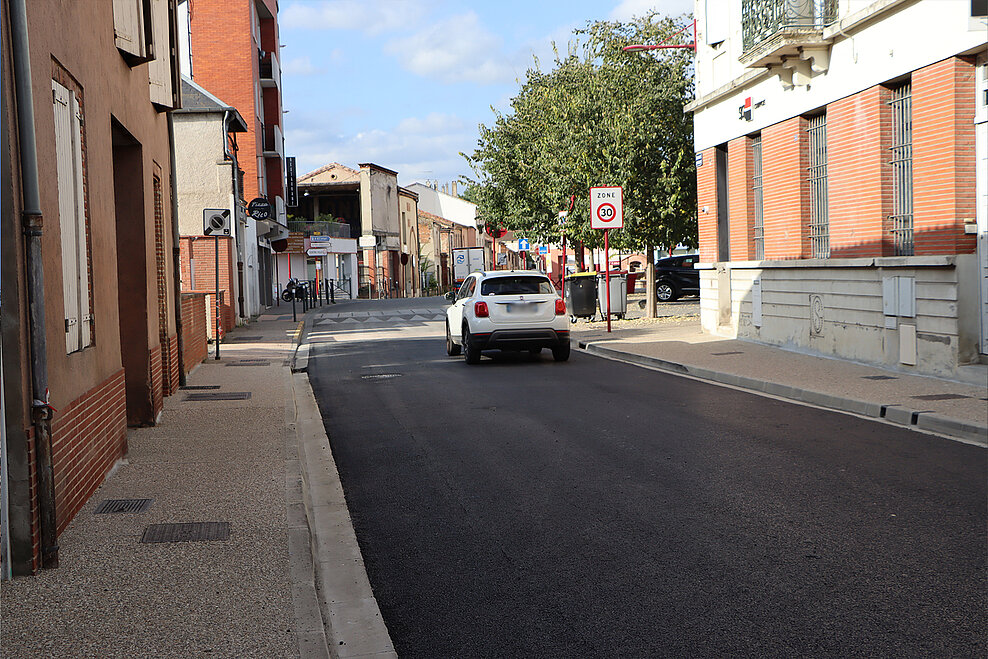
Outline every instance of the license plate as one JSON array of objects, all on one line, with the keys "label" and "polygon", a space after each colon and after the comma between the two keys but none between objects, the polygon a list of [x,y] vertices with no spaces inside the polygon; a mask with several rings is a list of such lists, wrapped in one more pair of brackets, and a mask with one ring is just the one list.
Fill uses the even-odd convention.
[{"label": "license plate", "polygon": [[507,313],[533,313],[536,307],[535,303],[521,302],[523,303],[508,303],[504,306]]}]

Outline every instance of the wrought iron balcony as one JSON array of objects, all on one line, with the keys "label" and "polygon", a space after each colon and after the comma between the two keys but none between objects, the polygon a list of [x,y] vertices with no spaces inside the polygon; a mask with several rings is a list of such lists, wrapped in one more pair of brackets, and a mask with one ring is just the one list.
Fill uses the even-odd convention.
[{"label": "wrought iron balcony", "polygon": [[316,235],[325,235],[338,238],[350,238],[350,225],[345,223],[336,222],[312,221],[296,219],[288,220],[289,231],[301,233],[307,236]]},{"label": "wrought iron balcony", "polygon": [[803,47],[816,48],[828,45],[823,38],[823,29],[836,21],[838,12],[837,0],[742,0],[742,23],[743,53],[741,59],[748,67],[765,66],[781,62],[782,58],[798,54]]}]

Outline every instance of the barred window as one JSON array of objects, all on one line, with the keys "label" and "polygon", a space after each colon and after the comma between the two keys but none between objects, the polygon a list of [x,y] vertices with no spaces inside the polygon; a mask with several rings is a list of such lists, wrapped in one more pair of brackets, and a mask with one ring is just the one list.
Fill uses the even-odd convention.
[{"label": "barred window", "polygon": [[891,90],[891,98],[889,102],[892,117],[891,126],[892,134],[890,154],[890,161],[892,172],[892,212],[890,223],[895,256],[909,256],[914,254],[913,225],[912,147],[911,84],[907,82]]},{"label": "barred window", "polygon": [[753,231],[754,255],[755,260],[764,260],[763,192],[762,175],[762,147],[761,134],[752,137],[752,158],[753,164],[752,187],[754,202]]},{"label": "barred window", "polygon": [[826,114],[822,114],[809,119],[808,129],[809,149],[808,181],[810,186],[810,218],[809,227],[812,258],[826,258],[830,257],[829,234],[829,216],[828,212]]}]

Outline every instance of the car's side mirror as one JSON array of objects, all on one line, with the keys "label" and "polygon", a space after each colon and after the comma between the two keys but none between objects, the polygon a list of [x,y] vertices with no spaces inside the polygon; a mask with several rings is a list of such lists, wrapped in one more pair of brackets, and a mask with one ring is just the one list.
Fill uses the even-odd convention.
[{"label": "car's side mirror", "polygon": [[451,302],[455,300],[456,294],[454,291],[448,291],[444,296],[447,301],[451,301]]}]

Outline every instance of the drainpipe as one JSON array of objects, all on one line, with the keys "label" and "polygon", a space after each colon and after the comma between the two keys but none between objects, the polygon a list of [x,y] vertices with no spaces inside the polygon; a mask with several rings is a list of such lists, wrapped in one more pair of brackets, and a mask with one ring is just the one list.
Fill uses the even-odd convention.
[{"label": "drainpipe", "polygon": [[177,182],[176,155],[174,129],[174,113],[168,112],[168,133],[171,150],[170,165],[171,200],[172,212],[173,264],[173,282],[175,305],[175,314],[177,349],[176,357],[178,361],[179,371],[179,385],[184,387],[187,383],[187,376],[184,365],[184,334],[182,324],[181,255],[177,190]]},{"label": "drainpipe", "polygon": [[246,318],[245,310],[244,285],[244,273],[243,252],[244,246],[242,242],[239,226],[239,218],[236,210],[240,196],[240,192],[238,184],[238,172],[239,166],[237,156],[228,150],[228,142],[230,111],[225,109],[222,122],[223,134],[224,155],[233,162],[231,167],[234,196],[232,213],[233,219],[233,231],[237,261],[238,306],[240,319]]},{"label": "drainpipe", "polygon": [[19,150],[21,159],[23,205],[22,218],[26,247],[27,285],[30,332],[32,396],[32,422],[34,430],[35,454],[38,485],[38,500],[40,524],[41,564],[43,568],[58,568],[58,549],[52,455],[51,420],[52,409],[49,405],[46,336],[44,282],[41,239],[43,231],[43,218],[40,202],[32,88],[27,14],[25,0],[10,0],[11,37],[15,87]]}]

